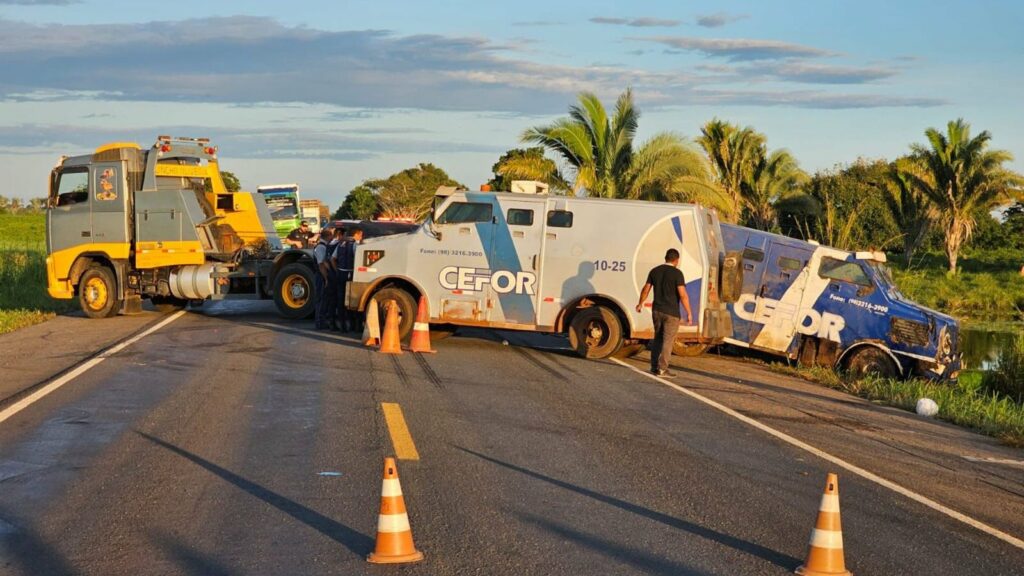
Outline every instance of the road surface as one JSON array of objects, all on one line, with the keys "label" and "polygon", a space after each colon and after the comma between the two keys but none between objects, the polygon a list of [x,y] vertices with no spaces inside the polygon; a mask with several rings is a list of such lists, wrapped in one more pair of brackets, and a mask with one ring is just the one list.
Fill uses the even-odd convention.
[{"label": "road surface", "polygon": [[[846,564],[855,574],[1007,575],[1024,573],[1024,550],[802,449],[643,373],[644,361],[586,361],[565,352],[561,339],[475,330],[434,344],[439,354],[390,356],[370,352],[350,337],[311,330],[311,323],[279,320],[268,304],[216,304],[176,319],[117,352],[0,422],[0,574],[432,574],[789,574],[803,561],[827,471],[839,472]],[[1024,537],[1024,453],[962,429],[866,402],[732,359],[708,356],[677,361],[676,385],[959,513],[1010,540]],[[144,317],[90,321],[66,318],[1,337],[4,408],[27,397],[47,379],[112,343],[167,319],[152,312]],[[410,441],[419,458],[398,463],[416,545],[427,554],[424,563],[403,567],[369,565],[364,557],[373,550],[383,457]],[[397,403],[408,425],[408,438],[394,438],[381,410],[382,403]]]}]

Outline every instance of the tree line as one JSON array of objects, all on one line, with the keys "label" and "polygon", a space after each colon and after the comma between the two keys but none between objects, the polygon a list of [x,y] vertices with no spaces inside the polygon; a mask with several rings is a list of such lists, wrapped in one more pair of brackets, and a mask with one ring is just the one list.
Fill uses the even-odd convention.
[{"label": "tree line", "polygon": [[[924,142],[911,144],[906,154],[894,160],[861,160],[808,175],[788,150],[769,148],[766,136],[753,128],[715,119],[704,124],[694,142],[674,132],[659,132],[642,143],[635,141],[640,115],[631,91],[626,89],[609,112],[595,94],[582,92],[565,117],[524,131],[520,141],[534,147],[511,149],[496,161],[490,185],[493,190],[508,190],[513,179],[546,181],[555,194],[673,202],[697,202],[717,209],[724,221],[812,240],[844,249],[865,248],[900,251],[909,264],[918,249],[937,247],[945,253],[950,273],[956,273],[959,254],[974,236],[994,246],[1024,247],[1024,177],[1006,167],[1013,155],[990,147],[991,135],[987,130],[973,135],[970,124],[961,119],[949,122],[944,130],[927,128]],[[426,215],[437,181],[455,185],[439,167],[425,163],[382,180],[368,180],[351,192],[337,215],[362,218],[401,212],[393,204],[408,202],[406,212],[419,218]],[[991,211],[1009,205],[1002,221],[992,217]],[[421,176],[425,184],[411,194]]]}]

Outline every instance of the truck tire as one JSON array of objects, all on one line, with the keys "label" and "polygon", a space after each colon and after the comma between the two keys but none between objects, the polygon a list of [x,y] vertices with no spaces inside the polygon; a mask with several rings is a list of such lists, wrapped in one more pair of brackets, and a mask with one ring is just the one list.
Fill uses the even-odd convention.
[{"label": "truck tire", "polygon": [[569,334],[570,345],[580,356],[591,359],[602,359],[613,355],[620,349],[623,343],[623,332],[620,319],[613,311],[603,306],[593,306],[579,311],[573,318],[570,325]]},{"label": "truck tire", "polygon": [[290,319],[304,319],[313,315],[315,311],[314,278],[314,271],[308,264],[293,262],[282,267],[275,279],[274,294],[274,302],[280,314],[284,317]]},{"label": "truck tire", "polygon": [[703,354],[709,347],[710,345],[696,342],[687,342],[677,340],[673,342],[673,355],[681,357],[694,357]]},{"label": "truck tire", "polygon": [[117,288],[114,274],[112,270],[99,264],[93,264],[81,275],[78,286],[80,308],[89,318],[105,318],[115,316],[120,309],[120,303],[117,298]]},{"label": "truck tire", "polygon": [[154,296],[150,298],[151,302],[156,310],[161,313],[168,313],[184,309],[188,305],[188,300],[179,299],[174,297],[164,296]]},{"label": "truck tire", "polygon": [[897,368],[891,359],[881,350],[872,346],[863,346],[853,352],[844,364],[846,371],[857,378],[871,375],[886,378],[893,378],[897,376]]},{"label": "truck tire", "polygon": [[405,342],[410,339],[415,319],[417,306],[415,298],[403,289],[394,287],[386,287],[373,294],[379,306],[379,317],[382,333],[385,325],[387,312],[386,302],[391,301],[397,303],[399,316],[399,330],[400,340]]}]

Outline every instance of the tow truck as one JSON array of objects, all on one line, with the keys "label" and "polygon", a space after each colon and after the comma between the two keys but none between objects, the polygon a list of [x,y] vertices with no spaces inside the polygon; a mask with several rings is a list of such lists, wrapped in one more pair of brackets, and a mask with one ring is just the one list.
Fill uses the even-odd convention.
[{"label": "tow truck", "polygon": [[310,250],[283,250],[265,201],[249,192],[228,192],[220,175],[217,148],[206,138],[175,138],[160,135],[148,150],[129,142],[114,142],[99,147],[91,154],[61,157],[50,174],[46,225],[48,293],[59,300],[77,298],[84,313],[92,319],[140,312],[143,299],[149,299],[158,309],[167,310],[219,299],[273,299],[279,312],[287,318],[306,318],[313,312],[313,258]]}]

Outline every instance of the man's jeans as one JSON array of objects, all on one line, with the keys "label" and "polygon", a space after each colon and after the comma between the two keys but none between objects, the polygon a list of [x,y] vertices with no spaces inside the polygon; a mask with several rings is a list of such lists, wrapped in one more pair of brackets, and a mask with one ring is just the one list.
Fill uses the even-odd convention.
[{"label": "man's jeans", "polygon": [[657,311],[653,311],[654,337],[650,344],[651,354],[651,372],[660,372],[668,369],[674,343],[681,319],[677,316],[670,315]]}]

